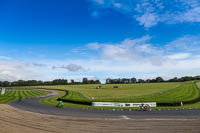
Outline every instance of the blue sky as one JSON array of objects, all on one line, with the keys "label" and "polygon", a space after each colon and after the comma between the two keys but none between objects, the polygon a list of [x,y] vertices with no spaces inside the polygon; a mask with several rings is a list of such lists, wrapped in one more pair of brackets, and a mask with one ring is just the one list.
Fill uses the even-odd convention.
[{"label": "blue sky", "polygon": [[167,79],[175,76],[196,75],[200,75],[200,0],[194,0],[125,0],[61,0],[57,1],[53,0],[1,0],[0,6],[0,80],[8,80],[10,81],[22,79],[27,80],[31,79],[44,80],[51,80],[57,78],[63,78],[80,80],[83,77],[105,80],[105,78],[123,77],[150,78],[161,76]]}]

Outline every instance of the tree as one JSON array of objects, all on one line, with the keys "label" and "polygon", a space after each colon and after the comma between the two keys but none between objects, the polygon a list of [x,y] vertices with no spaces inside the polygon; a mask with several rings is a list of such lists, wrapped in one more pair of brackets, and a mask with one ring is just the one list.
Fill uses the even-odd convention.
[{"label": "tree", "polygon": [[71,80],[71,84],[74,84],[75,83],[73,79]]},{"label": "tree", "polygon": [[176,77],[172,78],[174,79],[170,79],[167,81],[172,82],[178,82],[178,78]]},{"label": "tree", "polygon": [[200,80],[200,76],[195,76],[195,78],[194,76],[195,80]]},{"label": "tree", "polygon": [[164,82],[163,78],[161,77],[157,77],[156,80],[156,82]]},{"label": "tree", "polygon": [[120,82],[120,78],[116,79],[114,79],[113,78],[112,83],[119,84]]},{"label": "tree", "polygon": [[126,78],[124,78],[120,79],[121,82],[119,83],[125,84],[127,80]]},{"label": "tree", "polygon": [[10,82],[6,81],[4,81],[2,85],[2,86],[6,87],[10,86]]},{"label": "tree", "polygon": [[96,80],[95,83],[96,84],[101,84],[100,80]]},{"label": "tree", "polygon": [[82,83],[84,84],[88,84],[88,79],[87,78],[83,78]]},{"label": "tree", "polygon": [[148,79],[144,82],[149,83],[152,81],[149,79]]},{"label": "tree", "polygon": [[106,84],[111,84],[111,78],[107,78],[109,79],[106,79]]},{"label": "tree", "polygon": [[146,82],[142,79],[138,79],[138,81],[136,82],[140,83],[144,83]]},{"label": "tree", "polygon": [[132,79],[131,77],[131,83],[136,83],[137,81],[137,79],[133,77]]}]

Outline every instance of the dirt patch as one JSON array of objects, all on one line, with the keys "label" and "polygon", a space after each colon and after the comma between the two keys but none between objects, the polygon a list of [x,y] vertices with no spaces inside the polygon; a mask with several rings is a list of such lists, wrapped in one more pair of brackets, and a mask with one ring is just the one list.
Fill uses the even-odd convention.
[{"label": "dirt patch", "polygon": [[17,109],[8,105],[0,105],[0,126],[1,124],[0,132],[3,133],[42,133],[91,133],[103,133],[107,132],[112,133],[112,132],[117,133],[130,133],[134,132],[143,133],[147,133],[152,132],[157,133],[178,132],[185,133],[200,132],[200,119],[143,119],[133,119],[129,120],[115,119],[93,118],[85,118],[71,117],[63,116],[65,117],[57,116],[43,115],[41,114],[28,112]]}]

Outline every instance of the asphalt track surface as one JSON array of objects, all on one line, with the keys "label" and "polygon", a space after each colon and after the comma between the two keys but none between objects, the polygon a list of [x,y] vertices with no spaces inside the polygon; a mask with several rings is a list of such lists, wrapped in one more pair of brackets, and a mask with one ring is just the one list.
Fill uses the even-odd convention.
[{"label": "asphalt track surface", "polygon": [[147,111],[129,110],[113,109],[115,110],[109,109],[110,110],[97,109],[93,109],[75,108],[67,107],[59,108],[45,104],[41,103],[40,100],[49,97],[55,96],[55,94],[53,94],[49,93],[49,95],[45,97],[40,98],[24,99],[20,101],[16,101],[9,103],[9,105],[22,110],[31,112],[44,114],[51,115],[64,116],[81,117],[100,118],[108,118],[127,119],[135,119],[154,118],[192,118],[197,119],[195,118],[200,118],[200,109],[182,109],[152,110],[151,112]]}]

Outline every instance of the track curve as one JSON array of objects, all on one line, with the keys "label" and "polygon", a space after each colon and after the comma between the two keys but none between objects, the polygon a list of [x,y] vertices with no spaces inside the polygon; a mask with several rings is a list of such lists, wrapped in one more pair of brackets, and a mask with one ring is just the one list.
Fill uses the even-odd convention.
[{"label": "track curve", "polygon": [[42,97],[38,97],[30,99],[24,99],[20,101],[15,101],[8,104],[16,108],[27,111],[38,113],[51,115],[68,116],[85,117],[104,118],[117,118],[126,119],[155,118],[200,118],[200,109],[180,109],[174,110],[176,109],[170,110],[154,110],[150,112],[143,112],[136,110],[109,110],[93,109],[75,108],[67,107],[59,108],[45,104],[41,103],[40,100],[57,95],[57,93],[52,91],[47,91],[48,95],[49,96]]}]

